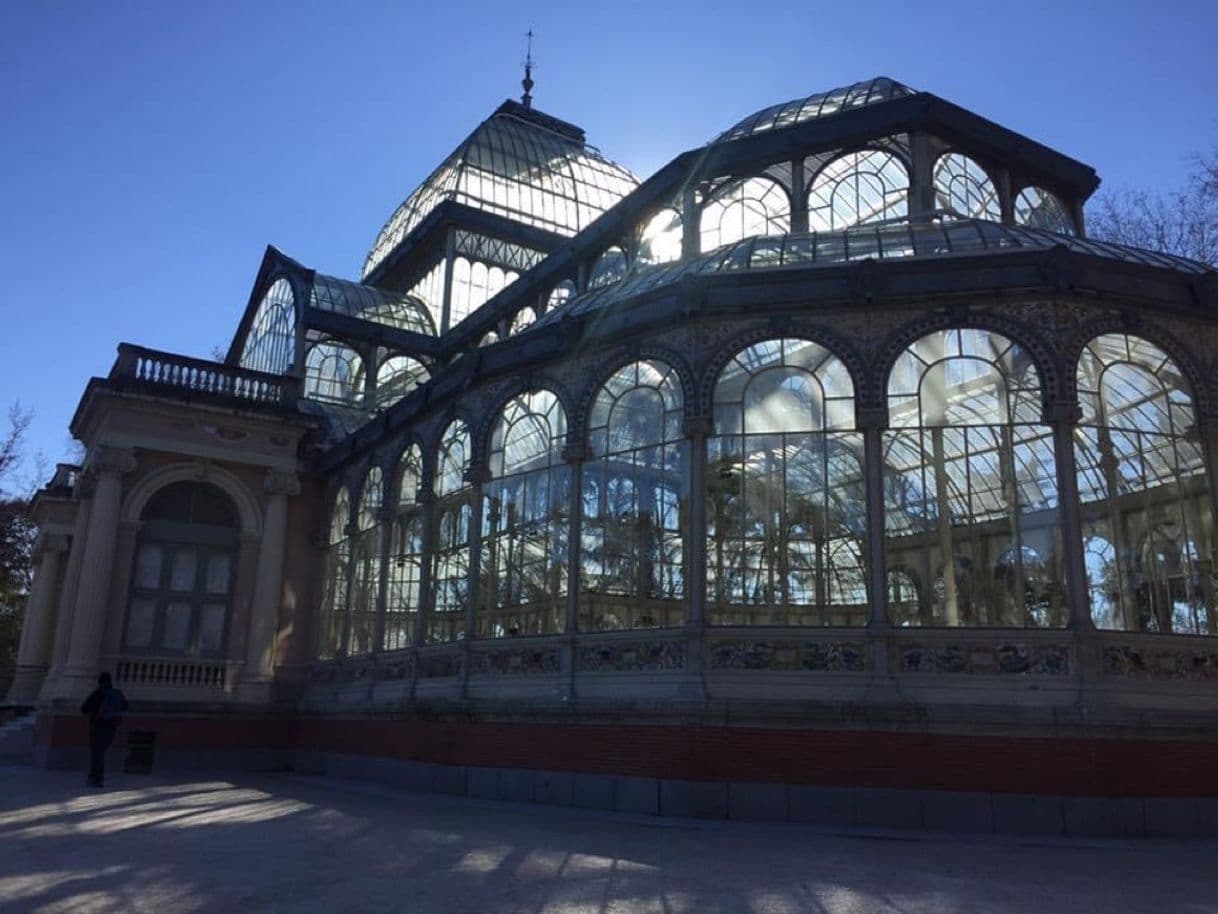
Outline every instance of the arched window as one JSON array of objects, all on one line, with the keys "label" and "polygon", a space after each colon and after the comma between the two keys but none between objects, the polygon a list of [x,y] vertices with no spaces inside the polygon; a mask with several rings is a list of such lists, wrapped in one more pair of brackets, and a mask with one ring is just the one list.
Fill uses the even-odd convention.
[{"label": "arched window", "polygon": [[624,251],[619,246],[611,246],[597,260],[589,276],[588,283],[589,288],[598,288],[619,281],[626,275],[628,267],[627,259]]},{"label": "arched window", "polygon": [[484,488],[482,573],[484,582],[477,634],[486,637],[561,632],[565,606],[570,475],[562,453],[567,431],[565,411],[556,396],[547,390],[539,390],[514,397],[505,407],[492,432],[489,466],[490,480]]},{"label": "arched window", "polygon": [[718,193],[703,205],[700,222],[701,250],[707,252],[726,244],[733,243],[749,236],[784,234],[790,231],[790,202],[786,190],[775,181],[767,178],[755,177],[731,185]]},{"label": "arched window", "polygon": [[1213,584],[1208,570],[1213,549],[1210,486],[1199,441],[1192,396],[1176,364],[1160,348],[1140,338],[1123,334],[1107,334],[1092,340],[1083,351],[1078,367],[1078,392],[1082,418],[1076,432],[1076,454],[1084,534],[1107,547],[1107,552],[1088,563],[1088,585],[1096,624],[1126,630],[1218,634]]},{"label": "arched window", "polygon": [[400,400],[428,379],[428,372],[420,362],[408,356],[396,355],[385,358],[378,367],[376,381],[376,404],[381,407],[386,407]]},{"label": "arched window", "polygon": [[454,260],[449,321],[445,330],[452,328],[517,279],[520,275],[515,271],[458,256]]},{"label": "arched window", "polygon": [[1062,202],[1053,194],[1039,187],[1029,186],[1020,191],[1014,202],[1015,223],[1062,234],[1073,235],[1074,229],[1072,221]]},{"label": "arched window", "polygon": [[350,603],[351,607],[351,622],[348,655],[370,654],[378,648],[375,642],[376,610],[380,578],[381,511],[383,504],[383,477],[380,469],[374,466],[367,474],[360,498],[357,520],[358,531],[353,544],[354,563]]},{"label": "arched window", "polygon": [[827,163],[817,174],[811,185],[808,197],[809,228],[814,231],[841,231],[856,225],[903,217],[907,214],[909,181],[906,169],[897,157],[887,151],[868,149],[843,155]]},{"label": "arched window", "polygon": [[436,501],[434,516],[432,594],[433,611],[427,621],[425,636],[426,642],[433,643],[457,640],[465,634],[469,592],[470,532],[471,528],[473,491],[466,478],[470,467],[471,443],[469,432],[464,422],[458,418],[449,425],[442,436],[437,460]]},{"label": "arched window", "polygon": [[324,583],[321,605],[321,622],[318,643],[318,656],[323,659],[335,656],[342,648],[343,624],[347,609],[349,572],[351,548],[347,530],[350,519],[350,502],[346,488],[340,488],[333,501],[329,531],[329,546],[326,553]]},{"label": "arched window", "polygon": [[295,300],[290,283],[284,278],[279,278],[269,288],[260,303],[248,330],[240,362],[243,368],[282,375],[292,369],[295,355]]},{"label": "arched window", "polygon": [[513,336],[522,332],[532,326],[536,321],[536,316],[533,308],[526,306],[516,313],[509,327],[509,335]]},{"label": "arched window", "polygon": [[363,394],[363,362],[359,355],[350,347],[334,342],[320,342],[312,345],[306,355],[304,392],[307,397],[354,406],[360,405]]},{"label": "arched window", "polygon": [[638,246],[637,261],[642,264],[658,264],[679,260],[682,252],[683,225],[681,215],[676,209],[670,207],[662,209],[648,220],[642,229]]},{"label": "arched window", "polygon": [[983,168],[972,159],[960,153],[948,152],[939,157],[934,166],[933,175],[937,209],[948,212],[962,218],[977,218],[996,222],[1001,220],[1001,210],[995,186]]},{"label": "arched window", "polygon": [[903,568],[890,568],[887,573],[887,592],[889,618],[892,625],[902,627],[919,624],[921,613],[921,593],[915,575],[910,570]]},{"label": "arched window", "polygon": [[925,625],[1064,625],[1059,547],[1057,541],[1057,490],[1051,430],[1041,422],[1041,383],[1035,364],[1025,350],[1001,336],[984,330],[953,329],[932,333],[911,344],[895,362],[888,380],[889,431],[884,434],[886,543],[888,568],[916,568],[923,580],[936,580],[936,594],[919,621]]},{"label": "arched window", "polygon": [[575,283],[569,280],[563,280],[553,288],[548,298],[546,305],[546,311],[547,313],[561,306],[567,301],[575,295],[576,289]]},{"label": "arched window", "polygon": [[403,454],[397,469],[397,504],[393,523],[389,565],[387,571],[388,581],[385,620],[384,650],[397,650],[413,644],[417,615],[420,609],[422,564],[424,555],[423,531],[424,527],[424,507],[420,496],[422,484],[422,454],[418,445],[412,445]]},{"label": "arched window", "polygon": [[237,522],[235,509],[225,492],[206,483],[178,482],[161,489],[150,499],[142,513],[129,598],[124,638],[125,651],[159,656],[223,657],[226,647],[236,566]]},{"label": "arched window", "polygon": [[862,468],[862,438],[854,429],[854,389],[849,373],[838,358],[818,344],[802,339],[773,339],[755,344],[739,352],[718,376],[714,398],[714,434],[708,443],[708,620],[713,624],[849,625],[866,623],[868,604],[862,564],[867,533]]},{"label": "arched window", "polygon": [[589,417],[589,458],[583,466],[580,630],[600,630],[681,625],[685,590],[683,530],[688,501],[688,452],[682,429],[683,395],[679,376],[671,367],[657,360],[644,360],[622,367],[607,380],[593,401]]}]

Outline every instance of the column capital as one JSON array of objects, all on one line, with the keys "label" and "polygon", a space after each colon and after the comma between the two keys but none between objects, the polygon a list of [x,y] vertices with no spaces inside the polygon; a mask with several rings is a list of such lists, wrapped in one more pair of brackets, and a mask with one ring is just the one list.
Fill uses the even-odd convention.
[{"label": "column capital", "polygon": [[270,496],[295,496],[300,494],[301,488],[299,477],[294,473],[275,470],[269,470],[264,477],[264,491]]},{"label": "column capital", "polygon": [[867,430],[871,429],[884,430],[889,427],[889,415],[887,405],[881,404],[879,405],[857,405],[856,410],[856,421],[860,430]]},{"label": "column capital", "polygon": [[133,448],[108,445],[99,445],[90,449],[86,462],[85,470],[87,474],[95,476],[108,473],[121,474],[130,472],[136,468],[136,460]]}]

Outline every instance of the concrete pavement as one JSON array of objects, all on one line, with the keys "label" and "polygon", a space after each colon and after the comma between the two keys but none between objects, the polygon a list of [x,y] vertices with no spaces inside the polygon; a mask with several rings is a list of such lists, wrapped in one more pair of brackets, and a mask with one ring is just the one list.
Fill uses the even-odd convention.
[{"label": "concrete pavement", "polygon": [[891,832],[832,833],[803,826],[663,819],[415,794],[375,786],[284,774],[213,777],[116,775],[106,791],[87,791],[82,774],[0,767],[0,912],[351,912],[593,914],[720,912],[860,914],[1092,911],[1218,914],[1218,842],[1123,842],[946,836]]}]

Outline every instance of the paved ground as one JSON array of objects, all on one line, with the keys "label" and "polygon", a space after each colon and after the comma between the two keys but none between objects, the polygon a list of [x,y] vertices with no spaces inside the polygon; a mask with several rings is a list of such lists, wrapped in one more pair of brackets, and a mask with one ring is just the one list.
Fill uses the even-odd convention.
[{"label": "paved ground", "polygon": [[121,776],[105,791],[87,791],[78,774],[0,767],[0,913],[13,912],[395,912],[504,912],[604,914],[705,912],[953,914],[957,912],[1136,912],[1218,914],[1218,843],[1102,842],[943,837],[880,832],[836,834],[801,826],[657,819],[413,794],[370,786],[287,775],[212,779]]}]

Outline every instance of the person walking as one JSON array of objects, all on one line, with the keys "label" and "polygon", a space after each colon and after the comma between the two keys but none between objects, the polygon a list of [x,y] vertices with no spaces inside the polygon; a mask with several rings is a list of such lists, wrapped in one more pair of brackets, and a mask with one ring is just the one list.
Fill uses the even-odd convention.
[{"label": "person walking", "polygon": [[113,686],[111,675],[106,671],[98,676],[98,686],[81,704],[81,712],[89,719],[90,766],[86,785],[94,787],[104,787],[105,753],[112,743],[123,713],[128,709],[128,703],[122,692]]}]

